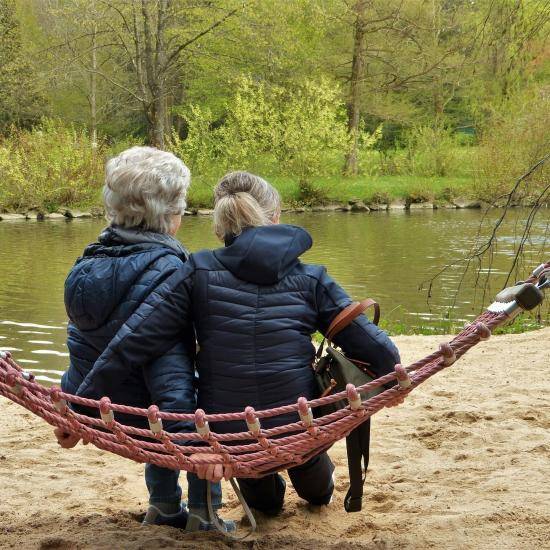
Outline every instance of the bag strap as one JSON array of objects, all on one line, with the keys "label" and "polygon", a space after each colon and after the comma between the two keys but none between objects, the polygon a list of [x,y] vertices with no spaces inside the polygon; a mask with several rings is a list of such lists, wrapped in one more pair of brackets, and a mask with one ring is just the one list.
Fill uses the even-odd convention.
[{"label": "bag strap", "polygon": [[346,444],[350,485],[344,500],[344,507],[347,513],[361,511],[362,507],[363,488],[369,461],[370,433],[370,417],[366,422],[354,429],[346,438]]},{"label": "bag strap", "polygon": [[373,323],[377,326],[380,318],[380,308],[378,303],[372,299],[368,298],[360,302],[354,302],[342,310],[333,320],[329,326],[326,334],[326,338],[329,342],[342,330],[346,327],[361,314],[371,307],[375,308],[374,309]]},{"label": "bag strap", "polygon": [[322,341],[317,350],[316,359],[318,361],[321,356],[326,342],[331,343],[334,336],[338,334],[342,330],[368,309],[374,307],[373,324],[378,325],[380,318],[380,307],[378,303],[372,299],[368,298],[360,302],[354,302],[342,310],[333,320],[327,329],[326,336]]},{"label": "bag strap", "polygon": [[250,528],[246,535],[239,537],[225,531],[218,517],[213,508],[211,492],[211,482],[207,480],[207,505],[209,516],[214,525],[218,531],[229,539],[236,541],[241,541],[249,537],[257,529],[257,524],[253,514],[244,497],[235,479],[231,477],[230,482],[239,500],[245,514],[250,524]]}]

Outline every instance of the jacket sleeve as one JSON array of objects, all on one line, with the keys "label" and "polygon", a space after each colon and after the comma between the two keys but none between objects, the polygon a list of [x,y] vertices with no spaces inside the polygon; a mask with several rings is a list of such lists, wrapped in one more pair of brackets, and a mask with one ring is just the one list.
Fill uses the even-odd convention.
[{"label": "jacket sleeve", "polygon": [[182,347],[178,348],[179,359],[185,362],[186,371],[193,368],[195,338],[190,313],[190,300],[189,287],[193,270],[188,261],[183,267],[171,274],[153,290],[121,327],[108,346],[98,359],[78,389],[77,395],[97,399],[112,392],[113,388],[124,384],[130,371],[137,368],[150,367],[154,360],[161,358],[181,342],[186,349],[185,354]]},{"label": "jacket sleeve", "polygon": [[[334,343],[338,346],[351,358],[369,363],[373,371],[378,377],[393,371],[395,364],[400,362],[399,352],[386,333],[375,325],[365,316],[365,315],[361,315],[335,336]],[[318,314],[318,328],[322,334],[326,335],[329,325],[340,311],[353,302],[347,294],[324,270],[317,281],[316,294],[316,302]]]},{"label": "jacket sleeve", "polygon": [[[193,413],[196,408],[196,397],[194,385],[194,369],[193,362],[189,361],[190,355],[188,346],[181,342],[169,351],[143,368],[143,374],[146,386],[152,398],[152,403],[158,406],[160,410],[168,412]],[[164,421],[164,429],[173,432],[184,432],[193,431],[195,426],[190,422],[168,422]]]}]

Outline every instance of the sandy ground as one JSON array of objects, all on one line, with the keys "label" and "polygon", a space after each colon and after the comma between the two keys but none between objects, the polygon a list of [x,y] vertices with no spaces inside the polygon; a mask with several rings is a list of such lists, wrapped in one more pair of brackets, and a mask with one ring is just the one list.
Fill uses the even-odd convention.
[{"label": "sandy ground", "polygon": [[[137,520],[146,507],[146,494],[142,478],[143,466],[81,444],[69,452],[57,448],[48,425],[2,397],[0,403],[0,548],[66,549],[247,548],[262,550],[283,548],[306,549],[472,548],[507,549],[550,548],[550,470],[549,405],[550,329],[525,334],[495,337],[474,349],[456,365],[425,383],[400,408],[383,410],[375,419],[370,471],[367,478],[363,512],[346,515],[341,505],[347,487],[345,449],[341,442],[330,451],[337,466],[337,490],[334,502],[325,510],[311,510],[289,490],[285,510],[278,519],[258,518],[259,532],[247,542],[231,543],[216,534],[189,535],[167,527],[140,527]],[[441,341],[441,337],[396,337],[406,362],[421,356]],[[227,487],[225,516],[239,520],[242,510]]]}]

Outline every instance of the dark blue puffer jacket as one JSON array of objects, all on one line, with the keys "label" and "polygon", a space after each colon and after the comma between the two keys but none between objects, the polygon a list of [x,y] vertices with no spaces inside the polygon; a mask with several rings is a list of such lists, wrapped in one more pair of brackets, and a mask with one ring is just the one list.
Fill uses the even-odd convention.
[{"label": "dark blue puffer jacket", "polygon": [[[304,229],[286,224],[247,229],[223,249],[200,252],[192,256],[189,267],[194,266],[193,281],[189,286],[199,347],[197,366],[199,374],[199,406],[210,412],[242,411],[248,404],[258,410],[271,408],[294,402],[301,396],[311,399],[319,396],[311,368],[315,351],[310,337],[317,330],[324,334],[335,316],[351,302],[350,296],[328,276],[325,267],[303,264],[298,257],[312,246],[311,237]],[[334,342],[351,356],[369,363],[378,376],[390,372],[399,359],[398,352],[385,333],[362,315],[338,336]],[[295,418],[278,418],[261,422],[265,427],[288,422]],[[225,424],[216,427],[224,432],[238,427]]]},{"label": "dark blue puffer jacket", "polygon": [[[198,405],[209,413],[242,411],[248,404],[259,410],[296,402],[298,397],[315,398],[318,394],[311,367],[315,350],[310,338],[316,330],[325,333],[334,317],[352,301],[345,291],[328,276],[324,267],[302,264],[298,257],[312,246],[311,236],[301,228],[285,224],[247,229],[224,248],[193,254],[180,274],[175,274],[178,294],[171,296],[174,306],[182,318],[186,318],[191,307],[200,350],[196,362],[199,375]],[[398,351],[385,333],[362,315],[338,334],[334,342],[352,357],[370,363],[372,369],[378,376],[390,372],[399,360]],[[245,423],[224,423],[214,427],[219,431],[246,431]],[[262,426],[267,427],[292,421],[294,417],[278,417],[273,422],[263,421]],[[142,341],[139,331],[135,331],[125,343]]]},{"label": "dark blue puffer jacket", "polygon": [[[167,312],[153,329],[161,334],[145,346],[138,344],[118,355],[115,343],[120,344],[134,329],[129,319],[140,310],[145,301],[154,302],[159,292],[170,294],[173,290],[168,282],[175,273],[180,273],[187,258],[186,250],[174,239],[165,235],[110,227],[102,233],[98,242],[87,247],[70,272],[65,284],[65,303],[69,320],[67,342],[70,354],[70,366],[62,378],[62,389],[66,392],[97,399],[105,395],[115,403],[145,408],[152,404],[157,404],[161,410],[175,412],[193,412],[196,408],[193,361],[195,342],[192,326],[186,333],[182,332],[182,323]],[[133,425],[144,426],[146,421],[139,421],[134,417],[123,418],[117,413],[117,418]],[[171,430],[186,430],[190,427],[183,423],[166,426]],[[142,319],[140,334],[152,329],[146,319]],[[157,302],[159,314],[171,308]]]}]

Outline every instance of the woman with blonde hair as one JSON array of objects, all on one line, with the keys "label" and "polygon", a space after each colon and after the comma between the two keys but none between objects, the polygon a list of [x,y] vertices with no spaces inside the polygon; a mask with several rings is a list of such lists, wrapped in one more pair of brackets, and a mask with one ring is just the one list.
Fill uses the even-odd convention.
[{"label": "woman with blonde hair", "polygon": [[[352,302],[349,296],[327,273],[325,267],[301,263],[300,256],[312,246],[312,238],[303,228],[279,223],[280,201],[277,191],[262,178],[246,172],[236,172],[225,175],[215,188],[214,230],[226,246],[215,250],[206,250],[193,254],[177,277],[174,293],[168,295],[178,318],[193,318],[199,346],[196,365],[199,374],[198,405],[208,413],[223,413],[241,411],[249,405],[259,410],[272,408],[295,402],[301,395],[310,400],[319,396],[311,366],[315,352],[311,337],[317,330],[324,334],[338,313]],[[399,360],[397,349],[383,331],[361,315],[333,339],[350,356],[369,363],[377,377],[389,373]],[[287,470],[297,494],[312,505],[324,505],[330,502],[334,488],[332,476],[334,467],[325,451],[304,464]],[[243,495],[250,506],[265,513],[276,514],[282,509],[285,491],[285,480],[277,473],[258,479],[238,479]],[[263,420],[263,427],[268,428],[298,420],[293,414]],[[219,480],[224,473],[221,463],[198,474],[210,480]],[[218,431],[233,432],[243,430],[240,423],[225,422],[212,427]]]}]

